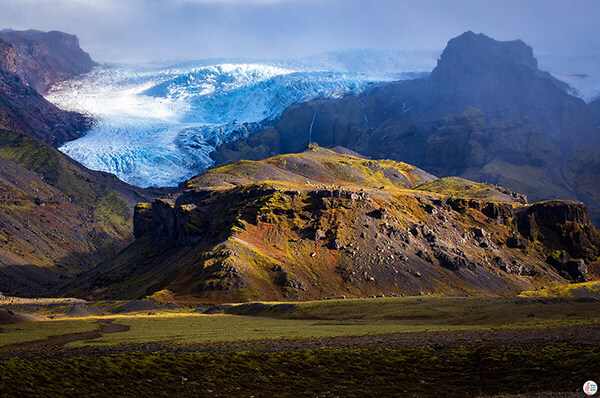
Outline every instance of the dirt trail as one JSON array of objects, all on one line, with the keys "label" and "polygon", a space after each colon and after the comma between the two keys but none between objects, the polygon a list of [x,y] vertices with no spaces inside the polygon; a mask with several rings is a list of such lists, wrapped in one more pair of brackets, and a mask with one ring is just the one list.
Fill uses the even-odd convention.
[{"label": "dirt trail", "polygon": [[101,319],[95,322],[95,323],[99,325],[97,329],[89,332],[84,332],[69,334],[51,336],[45,339],[9,345],[0,348],[0,352],[18,350],[32,350],[50,347],[61,347],[69,343],[82,340],[91,340],[99,338],[104,334],[124,332],[128,331],[131,327],[124,325],[111,323],[116,319]]}]

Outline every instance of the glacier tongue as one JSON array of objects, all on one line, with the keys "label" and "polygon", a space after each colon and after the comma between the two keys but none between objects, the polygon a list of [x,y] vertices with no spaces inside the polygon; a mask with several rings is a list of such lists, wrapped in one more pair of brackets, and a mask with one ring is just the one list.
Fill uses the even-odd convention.
[{"label": "glacier tongue", "polygon": [[372,73],[328,70],[323,65],[312,66],[299,62],[215,62],[199,61],[168,67],[145,68],[130,66],[106,66],[98,68],[89,74],[54,88],[47,98],[61,107],[92,115],[98,123],[84,136],[63,145],[60,150],[90,168],[112,173],[124,181],[139,186],[174,186],[209,167],[213,162],[209,155],[218,145],[249,134],[265,127],[289,105],[321,97],[336,97],[359,94],[369,83],[415,78],[423,74],[409,71]]}]

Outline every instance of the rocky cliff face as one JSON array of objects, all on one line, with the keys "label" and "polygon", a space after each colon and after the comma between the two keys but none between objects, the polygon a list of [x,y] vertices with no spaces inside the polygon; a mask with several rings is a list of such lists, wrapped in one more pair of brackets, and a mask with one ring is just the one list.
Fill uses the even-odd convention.
[{"label": "rocky cliff face", "polygon": [[28,85],[38,92],[44,94],[55,84],[88,72],[96,65],[87,53],[80,48],[79,41],[76,36],[57,31],[45,32],[33,30],[24,31],[2,30],[0,34],[1,39],[11,44],[15,51],[17,68],[11,72],[16,74]]},{"label": "rocky cliff face", "polygon": [[600,220],[600,193],[594,172],[600,164],[597,154],[600,149],[599,133],[589,106],[566,92],[566,85],[539,69],[531,48],[520,41],[499,42],[483,35],[467,32],[449,42],[437,66],[428,78],[389,84],[371,89],[360,96],[329,100],[318,100],[291,106],[273,123],[273,127],[241,141],[222,145],[212,156],[217,162],[227,162],[248,156],[257,159],[263,154],[297,152],[308,142],[308,129],[312,122],[312,139],[324,146],[343,145],[373,158],[401,159],[440,176],[457,175],[473,180],[502,185],[527,194],[536,201],[560,197],[584,201],[591,209],[594,220]]},{"label": "rocky cliff face", "polygon": [[77,113],[62,110],[47,101],[33,89],[25,85],[17,75],[4,70],[0,70],[0,127],[9,130],[26,133],[48,144],[56,147],[67,141],[80,137],[89,129],[92,123],[91,119]]},{"label": "rocky cliff face", "polygon": [[361,159],[319,148],[313,148],[301,154],[275,157],[261,162],[243,162],[207,172],[189,181],[185,189],[149,204],[137,205],[135,217],[136,242],[114,259],[86,273],[70,288],[70,292],[100,292],[96,297],[141,297],[165,290],[178,300],[222,301],[312,299],[323,297],[433,293],[506,295],[550,283],[582,280],[598,274],[599,234],[590,222],[583,204],[576,202],[553,202],[528,205],[525,197],[500,187],[453,178],[435,179],[415,168],[395,162]]},{"label": "rocky cliff face", "polygon": [[16,58],[16,53],[13,47],[8,43],[0,39],[0,69],[12,73],[16,73],[17,69]]},{"label": "rocky cliff face", "polygon": [[[81,52],[74,36],[55,33],[44,34],[32,31],[24,32],[8,32],[2,31],[0,37],[0,128],[25,133],[53,146],[58,146],[65,142],[79,137],[90,128],[92,122],[89,118],[74,112],[63,111],[47,101],[36,91],[44,92],[49,84],[71,77],[73,73],[85,69],[71,58],[77,58],[77,49]],[[14,44],[3,41],[1,37],[8,37]],[[69,56],[72,51],[75,55]],[[57,49],[58,53],[52,52]]]}]

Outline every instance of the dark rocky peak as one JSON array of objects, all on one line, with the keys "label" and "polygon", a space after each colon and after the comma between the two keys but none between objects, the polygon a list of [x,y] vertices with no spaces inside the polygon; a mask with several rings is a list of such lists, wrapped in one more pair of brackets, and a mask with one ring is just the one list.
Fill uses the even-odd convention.
[{"label": "dark rocky peak", "polygon": [[496,78],[503,82],[511,75],[527,76],[528,72],[551,82],[557,87],[565,91],[569,88],[567,84],[556,79],[548,73],[539,70],[537,60],[533,54],[533,49],[521,40],[507,41],[499,41],[489,37],[482,33],[477,34],[469,31],[450,40],[442,54],[437,66],[431,74],[431,78],[438,83],[459,82],[466,80],[486,78]]},{"label": "dark rocky peak", "polygon": [[532,69],[537,69],[537,61],[534,57],[532,48],[520,40],[510,41],[498,41],[489,37],[482,33],[476,34],[472,31],[468,31],[459,36],[454,38],[449,41],[439,60],[437,69],[443,69],[490,63],[512,63],[526,66]]},{"label": "dark rocky peak", "polygon": [[[10,43],[16,53],[16,68],[14,72],[27,84],[42,94],[47,92],[50,87],[59,82],[90,71],[96,65],[87,53],[80,48],[78,37],[58,31],[44,32],[33,30],[22,31],[4,30],[0,32],[0,39]],[[0,49],[0,57],[2,56]]]}]

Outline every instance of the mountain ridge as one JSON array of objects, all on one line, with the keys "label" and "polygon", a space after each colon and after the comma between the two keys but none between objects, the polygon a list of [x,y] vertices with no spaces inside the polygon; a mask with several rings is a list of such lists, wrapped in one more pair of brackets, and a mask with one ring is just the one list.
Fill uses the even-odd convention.
[{"label": "mountain ridge", "polygon": [[376,159],[389,158],[402,160],[440,176],[458,175],[471,180],[502,185],[527,194],[534,200],[565,198],[584,201],[589,207],[596,222],[600,221],[600,193],[594,171],[598,168],[597,152],[600,146],[599,133],[588,104],[566,93],[566,86],[547,73],[539,70],[531,49],[521,41],[499,42],[485,36],[468,32],[450,41],[437,66],[427,78],[392,83],[372,88],[358,96],[338,99],[316,100],[290,106],[274,122],[271,128],[220,146],[211,155],[217,165],[245,158],[254,160],[280,153],[292,153],[300,150],[309,142],[309,131],[314,139],[325,146],[340,145]]},{"label": "mountain ridge", "polygon": [[[36,91],[37,84],[27,84],[27,79],[35,82],[35,76],[47,67],[43,62],[39,63],[35,60],[24,62],[22,53],[25,49],[18,47],[19,53],[15,48],[20,42],[15,45],[2,38],[8,35],[14,39],[18,39],[23,32],[9,31],[1,31],[0,36],[0,127],[10,130],[24,132],[32,135],[44,142],[56,147],[67,141],[80,137],[92,126],[92,120],[85,116],[78,113],[63,110],[48,102],[40,93],[45,91]],[[36,52],[51,53],[52,47],[46,47],[43,42],[36,42],[32,39],[28,41],[34,49],[29,50]],[[68,72],[60,72],[60,67],[54,67],[52,82],[72,77]]]},{"label": "mountain ridge", "polygon": [[232,302],[258,300],[304,300],[324,297],[439,293],[475,295],[484,294],[509,295],[549,283],[564,283],[596,276],[598,264],[598,235],[583,203],[557,201],[528,204],[525,197],[503,188],[459,179],[438,179],[414,167],[401,162],[358,158],[313,145],[300,154],[282,155],[260,161],[244,161],[208,171],[192,179],[177,193],[137,206],[135,216],[135,242],[116,257],[86,272],[65,288],[65,292],[89,298],[138,298],[155,295],[177,301]]}]

